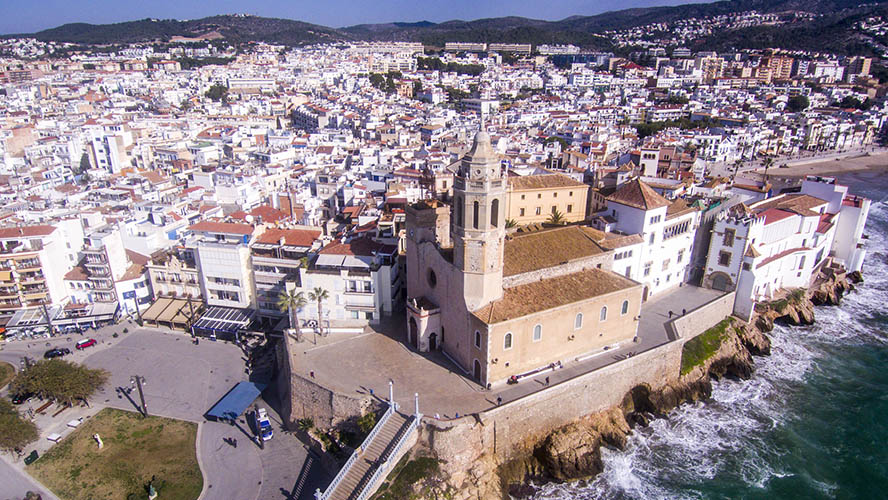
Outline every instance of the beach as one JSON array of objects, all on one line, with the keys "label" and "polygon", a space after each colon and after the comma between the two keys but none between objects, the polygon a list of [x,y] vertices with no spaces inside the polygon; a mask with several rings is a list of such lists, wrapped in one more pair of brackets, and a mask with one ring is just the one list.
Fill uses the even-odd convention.
[{"label": "beach", "polygon": [[[844,173],[867,171],[888,171],[888,152],[878,152],[876,153],[856,153],[844,158],[831,158],[804,160],[798,160],[786,168],[772,167],[767,171],[770,177],[787,177],[796,178],[808,175],[836,175]],[[763,173],[764,169],[758,168],[755,173]]]}]

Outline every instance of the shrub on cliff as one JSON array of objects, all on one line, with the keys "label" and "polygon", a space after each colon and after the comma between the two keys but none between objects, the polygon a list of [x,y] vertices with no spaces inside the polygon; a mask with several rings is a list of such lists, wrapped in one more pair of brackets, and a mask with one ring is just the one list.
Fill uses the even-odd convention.
[{"label": "shrub on cliff", "polygon": [[688,341],[683,347],[680,374],[684,376],[696,367],[701,365],[718,351],[725,336],[727,328],[731,323],[731,319],[727,318],[704,332]]}]

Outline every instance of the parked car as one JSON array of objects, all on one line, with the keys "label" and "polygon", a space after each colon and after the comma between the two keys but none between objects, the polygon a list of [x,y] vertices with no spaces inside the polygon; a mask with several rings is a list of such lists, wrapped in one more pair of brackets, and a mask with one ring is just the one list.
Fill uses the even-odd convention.
[{"label": "parked car", "polygon": [[23,393],[21,394],[16,394],[11,397],[12,404],[22,404],[30,399],[36,395],[33,393]]},{"label": "parked car", "polygon": [[66,348],[54,348],[45,352],[44,358],[49,359],[60,357],[71,354],[70,349]]},{"label": "parked car", "polygon": [[273,432],[270,421],[268,417],[267,412],[264,408],[258,408],[254,414],[256,421],[256,426],[263,441],[269,441],[273,436]]},{"label": "parked car", "polygon": [[97,341],[92,338],[88,338],[90,339],[84,339],[80,340],[75,344],[75,348],[79,350],[80,350],[96,345]]}]

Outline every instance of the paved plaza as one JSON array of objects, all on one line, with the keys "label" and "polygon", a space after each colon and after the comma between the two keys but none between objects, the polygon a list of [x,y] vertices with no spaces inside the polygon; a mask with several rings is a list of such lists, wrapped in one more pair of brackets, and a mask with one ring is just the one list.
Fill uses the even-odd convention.
[{"label": "paved plaza", "polygon": [[[202,415],[239,381],[247,380],[246,357],[238,346],[228,343],[203,340],[196,346],[189,335],[162,329],[139,328],[127,322],[81,335],[27,342],[19,341],[1,344],[0,359],[19,366],[22,355],[43,360],[43,353],[51,347],[70,347],[73,353],[65,359],[108,370],[110,374],[109,382],[91,399],[92,409],[70,408],[54,418],[49,412],[36,418],[42,436],[27,450],[36,449],[42,454],[53,444],[44,438],[55,431],[66,436],[72,429],[65,427],[68,421],[82,416],[87,418],[105,406],[137,412],[138,390],[119,391],[131,387],[130,378],[134,375],[144,376],[148,382],[143,386],[149,414],[199,423],[198,455],[205,482],[202,498],[234,498],[250,500],[262,498],[286,498],[282,492],[293,490],[308,452],[293,435],[284,433],[280,420],[272,407],[260,400],[256,403],[268,408],[276,436],[262,448],[250,440],[250,427],[244,415],[236,425],[205,421]],[[28,489],[47,491],[22,472],[22,463],[5,455],[0,463],[0,497],[23,496]],[[75,352],[73,345],[78,339],[97,338],[98,346]],[[237,448],[225,443],[224,438],[238,438]]]},{"label": "paved plaza", "polygon": [[639,353],[663,344],[669,341],[664,324],[669,318],[669,311],[679,315],[683,309],[689,311],[720,296],[722,292],[691,286],[682,286],[660,293],[643,304],[637,342],[633,342],[580,361],[563,359],[564,368],[522,380],[519,384],[496,387],[490,392],[474,382],[453,363],[440,353],[419,353],[405,345],[404,318],[397,316],[376,328],[377,332],[349,337],[319,339],[316,345],[311,337],[297,345],[295,368],[304,376],[310,378],[313,371],[316,382],[341,394],[366,395],[371,393],[378,398],[387,398],[389,380],[394,381],[395,399],[403,408],[412,408],[414,392],[419,394],[421,410],[427,416],[439,415],[443,419],[479,412],[495,406],[498,397],[505,403],[543,389],[546,375],[553,384],[620,361],[630,353]]}]

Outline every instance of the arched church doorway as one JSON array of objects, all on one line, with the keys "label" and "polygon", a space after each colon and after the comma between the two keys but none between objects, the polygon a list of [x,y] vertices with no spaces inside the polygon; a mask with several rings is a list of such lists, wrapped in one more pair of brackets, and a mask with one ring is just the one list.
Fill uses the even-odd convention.
[{"label": "arched church doorway", "polygon": [[416,321],[414,317],[410,317],[408,324],[408,343],[415,348],[418,346],[418,326]]},{"label": "arched church doorway", "polygon": [[429,339],[429,348],[432,352],[433,351],[437,350],[437,333],[434,332],[430,334]]},{"label": "arched church doorway", "polygon": [[474,359],[474,378],[477,382],[481,383],[481,366],[480,362],[476,359],[475,361]]},{"label": "arched church doorway", "polygon": [[643,289],[643,294],[642,301],[644,302],[648,300],[649,292],[649,286],[646,285]]},{"label": "arched church doorway", "polygon": [[724,273],[713,273],[712,278],[712,288],[716,290],[725,292],[729,291],[732,285],[732,282],[729,276]]}]

